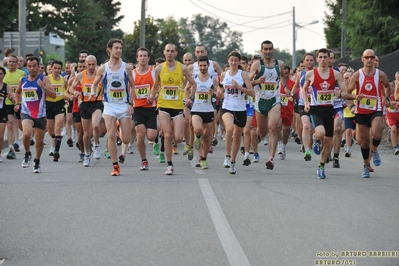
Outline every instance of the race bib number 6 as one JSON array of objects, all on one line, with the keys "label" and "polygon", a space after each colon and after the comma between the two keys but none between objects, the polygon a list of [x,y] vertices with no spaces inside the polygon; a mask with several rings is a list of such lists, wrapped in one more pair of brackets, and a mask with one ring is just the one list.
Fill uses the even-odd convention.
[{"label": "race bib number 6", "polygon": [[373,96],[362,96],[364,97],[360,100],[359,107],[365,109],[372,110],[376,110],[377,104],[377,97]]}]

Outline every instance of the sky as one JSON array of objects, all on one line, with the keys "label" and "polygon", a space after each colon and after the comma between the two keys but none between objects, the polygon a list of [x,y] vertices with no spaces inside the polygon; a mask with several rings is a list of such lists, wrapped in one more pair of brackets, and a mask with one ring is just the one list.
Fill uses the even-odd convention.
[{"label": "sky", "polygon": [[[304,49],[307,51],[312,51],[325,47],[326,43],[323,30],[324,26],[323,19],[327,10],[324,0],[220,0],[216,1],[212,0],[147,0],[147,5],[146,16],[150,15],[155,18],[165,18],[172,16],[177,20],[182,17],[187,17],[191,19],[193,15],[199,14],[217,18],[222,22],[226,22],[232,30],[242,32],[244,52],[251,54],[258,53],[261,43],[265,40],[269,40],[273,42],[275,48],[279,48],[280,50],[287,49],[290,54],[293,50],[293,8],[295,5],[295,23],[303,27],[296,27],[297,36],[296,41],[296,50]],[[127,33],[133,33],[133,23],[141,18],[141,0],[119,0],[121,3],[121,14],[125,17],[119,25],[120,29]]]}]

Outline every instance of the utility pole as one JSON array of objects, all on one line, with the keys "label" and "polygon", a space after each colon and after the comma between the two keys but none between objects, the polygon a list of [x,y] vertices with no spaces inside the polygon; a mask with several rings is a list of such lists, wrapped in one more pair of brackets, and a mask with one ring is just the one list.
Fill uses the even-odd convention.
[{"label": "utility pole", "polygon": [[145,47],[145,29],[146,19],[145,21],[146,4],[147,0],[142,0],[141,9],[141,15],[140,32],[140,45],[141,47]]},{"label": "utility pole", "polygon": [[347,0],[342,0],[342,14],[341,33],[341,57],[347,56],[346,55],[346,28],[347,10]]},{"label": "utility pole", "polygon": [[295,69],[296,67],[296,29],[295,12],[295,5],[293,8],[293,47],[292,64],[292,69]]},{"label": "utility pole", "polygon": [[18,52],[19,56],[25,57],[26,39],[26,0],[19,0],[19,48]]}]

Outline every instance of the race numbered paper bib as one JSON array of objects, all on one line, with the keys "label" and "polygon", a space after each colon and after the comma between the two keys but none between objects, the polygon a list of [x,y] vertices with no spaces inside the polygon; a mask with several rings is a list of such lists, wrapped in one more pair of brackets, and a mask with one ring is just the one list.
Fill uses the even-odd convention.
[{"label": "race numbered paper bib", "polygon": [[56,92],[56,96],[63,96],[64,94],[64,89],[62,84],[54,84],[52,85],[55,92]]},{"label": "race numbered paper bib", "polygon": [[[83,91],[83,96],[86,97],[90,97],[91,92],[91,88],[92,84],[84,84],[82,91]],[[95,96],[97,97],[97,93]]]},{"label": "race numbered paper bib", "polygon": [[332,105],[334,97],[334,91],[317,91],[317,100],[320,105]]},{"label": "race numbered paper bib", "polygon": [[394,108],[390,107],[386,109],[389,111],[387,112],[392,113],[399,113],[399,109]]},{"label": "race numbered paper bib", "polygon": [[277,89],[277,82],[265,82],[261,84],[261,89],[263,93],[263,97],[268,98],[270,98],[274,96]]},{"label": "race numbered paper bib", "polygon": [[280,101],[283,106],[288,106],[289,96],[285,94],[280,94]]},{"label": "race numbered paper bib", "polygon": [[208,101],[210,98],[210,96],[208,92],[200,91],[196,91],[195,96],[195,101],[200,102],[198,103],[203,103],[208,102]]},{"label": "race numbered paper bib", "polygon": [[168,100],[178,100],[178,96],[179,88],[178,86],[164,86],[163,89],[163,99]]},{"label": "race numbered paper bib", "polygon": [[143,85],[135,85],[135,95],[137,99],[144,99],[148,98],[150,91],[150,86],[149,84],[145,84]]},{"label": "race numbered paper bib", "polygon": [[372,110],[376,110],[377,106],[377,96],[371,96],[363,95],[363,97],[359,102],[359,107],[363,109]]},{"label": "race numbered paper bib", "polygon": [[232,85],[225,85],[224,88],[225,86],[225,91],[227,94],[232,96],[233,97],[238,97],[238,94],[239,90]]},{"label": "race numbered paper bib", "polygon": [[0,109],[2,109],[4,105],[4,98],[0,98]]},{"label": "race numbered paper bib", "polygon": [[38,101],[37,88],[33,87],[29,87],[27,88],[23,88],[22,90],[22,94],[26,102],[31,102]]}]

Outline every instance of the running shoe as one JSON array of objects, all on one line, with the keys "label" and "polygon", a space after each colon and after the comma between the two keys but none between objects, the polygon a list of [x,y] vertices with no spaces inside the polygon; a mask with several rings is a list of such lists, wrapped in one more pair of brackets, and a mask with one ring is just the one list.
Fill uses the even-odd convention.
[{"label": "running shoe", "polygon": [[305,152],[304,160],[307,161],[311,161],[311,153],[310,149],[307,149]]},{"label": "running shoe", "polygon": [[209,153],[213,154],[213,150],[212,146],[211,146],[208,151],[208,153]]},{"label": "running shoe", "polygon": [[254,153],[254,156],[252,162],[254,163],[258,163],[259,161],[259,153]]},{"label": "running shoe", "polygon": [[164,152],[160,152],[159,157],[159,162],[161,163],[165,163],[165,156]]},{"label": "running shoe", "polygon": [[25,154],[25,158],[24,156],[22,163],[21,164],[22,168],[29,168],[29,167],[31,160],[31,155],[29,155]]},{"label": "running shoe", "polygon": [[335,157],[333,159],[333,168],[340,168],[339,159]]},{"label": "running shoe", "polygon": [[130,154],[134,154],[133,148],[132,144],[129,144],[128,146],[127,153]]},{"label": "running shoe", "polygon": [[60,157],[60,156],[59,152],[54,152],[53,156],[53,160],[54,162],[58,162],[58,161]]},{"label": "running shoe", "polygon": [[50,147],[49,154],[49,156],[53,156],[55,151],[55,148],[54,147]]},{"label": "running shoe", "polygon": [[201,137],[195,136],[194,142],[194,146],[196,150],[199,150],[201,146]]},{"label": "running shoe", "polygon": [[173,173],[173,166],[172,165],[168,165],[165,172],[165,175],[172,175]]},{"label": "running shoe", "polygon": [[191,161],[193,158],[194,154],[193,147],[192,149],[189,145],[189,151],[187,155],[188,156],[188,160]]},{"label": "running shoe", "polygon": [[208,169],[208,165],[207,160],[202,160],[201,159],[200,164],[201,169]]},{"label": "running shoe", "polygon": [[273,158],[271,158],[264,164],[266,165],[266,169],[273,170],[274,166],[274,162]]},{"label": "running shoe", "polygon": [[212,146],[216,146],[218,143],[217,138],[213,138],[212,141]]},{"label": "running shoe", "polygon": [[367,166],[369,170],[369,172],[374,172],[374,170],[371,166],[370,164],[369,166]]},{"label": "running shoe", "polygon": [[251,163],[251,159],[250,161],[249,156],[244,156],[243,164],[241,165],[249,166]]},{"label": "running shoe", "polygon": [[226,156],[224,161],[223,166],[225,168],[230,168],[231,164],[231,158]]},{"label": "running shoe", "polygon": [[116,140],[117,146],[121,146],[122,142],[122,141],[118,135],[116,138]]},{"label": "running shoe", "polygon": [[84,158],[84,153],[80,153],[79,155],[79,159],[78,162],[83,162]]},{"label": "running shoe", "polygon": [[201,167],[201,164],[202,158],[201,156],[197,162],[196,161],[195,167]]},{"label": "running shoe", "polygon": [[109,159],[111,158],[110,153],[108,150],[105,150],[104,154],[104,158]]},{"label": "running shoe", "polygon": [[316,155],[320,155],[321,151],[321,142],[317,140],[314,140],[313,143],[313,150]]},{"label": "running shoe", "polygon": [[33,146],[35,145],[35,140],[34,142],[33,137],[30,141],[30,145]]},{"label": "running shoe", "polygon": [[15,153],[16,152],[20,152],[19,145],[16,141],[13,145]]},{"label": "running shoe", "polygon": [[140,168],[140,170],[144,171],[148,170],[148,168],[149,164],[147,160],[143,161],[142,162]]},{"label": "running shoe", "polygon": [[229,170],[230,174],[236,174],[236,164],[235,163],[231,163],[230,169]]},{"label": "running shoe", "polygon": [[281,148],[281,152],[280,157],[281,160],[285,160],[286,156],[286,151],[284,143]]},{"label": "running shoe", "polygon": [[90,166],[90,162],[91,160],[90,155],[88,156],[85,155],[83,161],[83,166],[85,167],[89,167]]},{"label": "running shoe", "polygon": [[10,149],[6,156],[7,159],[16,159],[16,155],[13,149]]},{"label": "running shoe", "polygon": [[177,146],[173,146],[172,149],[173,154],[178,155],[176,154],[180,154],[179,153],[177,149]]},{"label": "running shoe", "polygon": [[94,151],[94,155],[93,157],[98,160],[101,158],[101,154],[100,149],[98,146],[95,146]]},{"label": "running shoe", "polygon": [[72,138],[69,138],[67,141],[67,143],[69,147],[73,147],[73,142]]},{"label": "running shoe", "polygon": [[113,165],[113,171],[111,172],[111,176],[119,176],[120,174],[120,168],[118,164],[114,164],[116,165]]},{"label": "running shoe", "polygon": [[154,143],[153,146],[153,154],[156,155],[160,155],[159,146],[159,144],[158,143]]},{"label": "running shoe", "polygon": [[398,146],[395,146],[393,149],[394,156],[395,155],[399,155],[399,150]]},{"label": "running shoe", "polygon": [[268,145],[268,137],[264,137],[263,145],[266,145],[264,146]]},{"label": "running shoe", "polygon": [[369,166],[365,166],[364,165],[363,170],[361,177],[366,178],[370,178],[370,168]]},{"label": "running shoe", "polygon": [[122,164],[126,161],[125,160],[126,155],[125,154],[121,154],[119,157],[119,163],[123,163]]},{"label": "running shoe", "polygon": [[41,171],[41,167],[40,162],[36,159],[34,159],[34,162],[33,173],[40,173]]},{"label": "running shoe", "polygon": [[2,162],[3,161],[1,153],[0,154],[0,162]]},{"label": "running shoe", "polygon": [[374,165],[377,166],[381,165],[381,159],[378,153],[378,151],[371,151],[372,156]]},{"label": "running shoe", "polygon": [[349,148],[347,148],[345,153],[345,157],[351,157],[351,149]]},{"label": "running shoe", "polygon": [[188,145],[186,144],[184,148],[183,155],[187,155],[190,151],[190,145]]},{"label": "running shoe", "polygon": [[282,147],[283,145],[281,141],[277,143],[277,154],[280,155],[282,154]]},{"label": "running shoe", "polygon": [[317,174],[319,179],[325,179],[326,177],[324,167],[319,166],[319,168],[317,170]]}]

